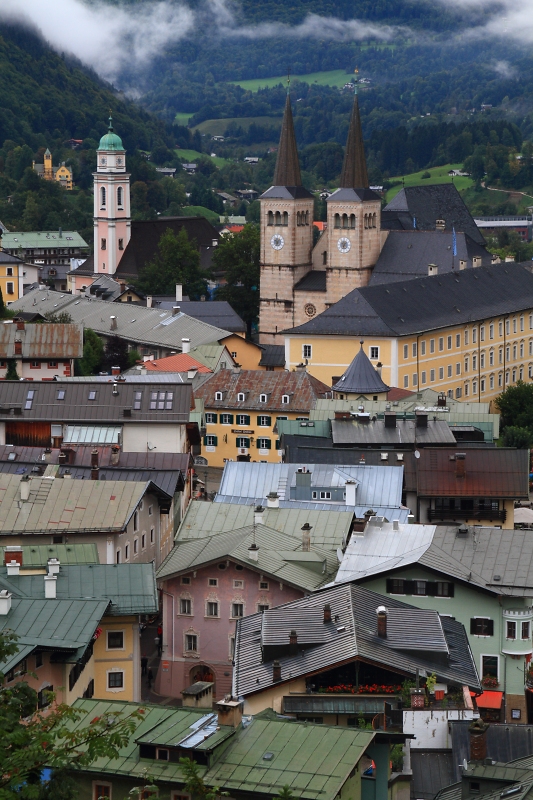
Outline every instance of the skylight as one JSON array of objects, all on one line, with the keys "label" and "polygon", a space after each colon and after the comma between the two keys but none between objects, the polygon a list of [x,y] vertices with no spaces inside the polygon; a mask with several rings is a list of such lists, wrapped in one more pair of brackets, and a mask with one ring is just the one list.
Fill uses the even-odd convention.
[{"label": "skylight", "polygon": [[90,390],[88,396],[88,400],[92,400],[91,401],[96,399],[97,394],[96,390]]},{"label": "skylight", "polygon": [[35,390],[31,388],[26,396],[26,401],[24,405],[24,408],[28,410],[33,406],[33,399],[35,396]]}]

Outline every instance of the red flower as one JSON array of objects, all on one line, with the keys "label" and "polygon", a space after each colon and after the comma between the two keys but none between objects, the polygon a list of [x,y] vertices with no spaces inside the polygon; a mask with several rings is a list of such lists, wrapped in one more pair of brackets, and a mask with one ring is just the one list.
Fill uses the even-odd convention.
[{"label": "red flower", "polygon": [[100,720],[100,716],[99,718],[98,716],[93,719],[92,719],[90,724],[93,724],[99,721]]}]

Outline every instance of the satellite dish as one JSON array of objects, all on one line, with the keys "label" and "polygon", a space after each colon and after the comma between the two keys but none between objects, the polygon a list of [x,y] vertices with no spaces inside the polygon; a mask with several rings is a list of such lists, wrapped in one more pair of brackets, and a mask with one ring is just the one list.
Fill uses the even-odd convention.
[{"label": "satellite dish", "polygon": [[418,459],[420,458],[420,452],[417,450],[415,450],[414,453],[415,458]]}]

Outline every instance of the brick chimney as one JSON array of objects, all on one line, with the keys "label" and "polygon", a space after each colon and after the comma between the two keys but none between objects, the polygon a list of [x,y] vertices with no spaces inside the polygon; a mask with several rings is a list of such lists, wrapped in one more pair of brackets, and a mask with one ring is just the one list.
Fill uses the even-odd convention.
[{"label": "brick chimney", "polygon": [[239,728],[242,722],[243,702],[232,698],[232,695],[226,695],[222,701],[218,701],[215,705],[218,713],[218,724],[235,728]]},{"label": "brick chimney", "polygon": [[119,376],[121,372],[121,370],[119,366],[112,366],[111,369],[111,374],[114,376]]},{"label": "brick chimney", "polygon": [[469,725],[470,747],[470,761],[483,762],[487,756],[487,748],[486,735],[489,725],[479,718],[478,718]]},{"label": "brick chimney", "polygon": [[384,424],[385,428],[396,428],[396,412],[384,412]]},{"label": "brick chimney", "polygon": [[8,545],[4,547],[4,564],[6,565],[15,560],[21,567],[23,564],[23,553],[21,545]]},{"label": "brick chimney", "polygon": [[120,446],[118,445],[113,445],[111,449],[110,464],[112,466],[116,466],[119,464],[120,454]]},{"label": "brick chimney", "polygon": [[25,330],[25,324],[24,320],[20,319],[18,319],[16,323],[16,329],[19,330]]},{"label": "brick chimney", "polygon": [[377,617],[377,633],[379,638],[386,639],[387,637],[387,610],[385,606],[380,606],[376,609]]},{"label": "brick chimney", "polygon": [[22,341],[18,339],[14,341],[14,355],[16,356],[18,355],[22,355]]},{"label": "brick chimney", "polygon": [[455,453],[455,474],[458,479],[466,477],[466,453]]},{"label": "brick chimney", "polygon": [[273,682],[276,683],[281,681],[281,665],[279,661],[278,660],[274,660],[272,665],[273,669]]},{"label": "brick chimney", "polygon": [[298,643],[297,634],[295,630],[291,630],[289,637],[289,654],[293,656],[297,655],[298,651]]},{"label": "brick chimney", "polygon": [[99,452],[96,448],[91,451],[91,480],[99,480]]},{"label": "brick chimney", "polygon": [[324,605],[323,614],[323,621],[324,623],[328,623],[332,621],[331,609],[330,604],[326,604]]}]

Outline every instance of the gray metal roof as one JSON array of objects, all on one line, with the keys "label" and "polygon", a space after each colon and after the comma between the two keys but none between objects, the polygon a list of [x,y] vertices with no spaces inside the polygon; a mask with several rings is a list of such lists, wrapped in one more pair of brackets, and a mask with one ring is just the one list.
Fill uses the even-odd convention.
[{"label": "gray metal roof", "polygon": [[387,392],[390,387],[385,384],[381,379],[381,377],[370,361],[363,349],[363,341],[361,341],[360,349],[347,369],[336,383],[332,387],[334,391],[353,394],[360,394],[365,393],[376,394]]},{"label": "gray metal roof", "polygon": [[456,440],[446,421],[427,419],[427,426],[418,426],[414,420],[397,419],[395,427],[386,427],[384,419],[368,419],[364,422],[360,422],[356,419],[352,420],[331,420],[331,426],[332,438],[334,445],[379,446],[391,446],[399,450],[404,446],[436,444],[456,444]]},{"label": "gray metal roof", "polygon": [[[532,754],[533,750],[533,725],[517,724],[508,725],[491,723],[486,732],[487,758],[491,759],[501,765],[505,764],[509,769],[524,769],[533,770]],[[470,735],[468,729],[469,721],[452,721],[450,725],[452,741],[452,750],[454,757],[456,780],[460,778],[460,767],[464,759],[470,761]]]},{"label": "gray metal roof", "polygon": [[[190,338],[191,349],[201,344],[214,343],[230,335],[229,331],[213,326],[182,313],[173,316],[172,311],[143,307],[126,303],[111,303],[103,300],[72,295],[39,288],[31,291],[13,303],[10,308],[14,311],[38,311],[43,314],[47,312],[59,313],[64,310],[69,313],[73,321],[93,330],[100,335],[109,336],[116,335],[132,343],[171,348],[181,352],[182,346],[182,338]],[[116,328],[112,328],[111,316],[115,317]]]},{"label": "gray metal roof", "polygon": [[304,468],[311,473],[311,486],[331,487],[345,485],[347,481],[357,480],[356,501],[358,506],[368,505],[372,506],[397,507],[401,505],[403,470],[386,466],[369,466],[365,465],[335,466],[319,464],[288,464],[226,462],[218,493],[220,497],[234,497],[245,498],[248,503],[254,502],[263,503],[269,493],[277,492],[281,501],[285,501],[292,505],[295,501],[290,500],[290,487],[295,485],[297,471]]},{"label": "gray metal roof", "polygon": [[24,324],[21,330],[18,323],[5,322],[0,325],[0,359],[16,358],[15,347],[19,341],[22,358],[38,360],[44,359],[55,360],[79,358],[83,355],[83,327],[79,324],[42,323]]},{"label": "gray metal roof", "polygon": [[[279,645],[276,656],[281,665],[281,681],[285,682],[301,676],[310,676],[333,668],[337,665],[350,660],[362,659],[409,676],[415,675],[417,669],[427,673],[434,672],[440,680],[453,685],[466,685],[479,690],[480,683],[464,627],[451,618],[439,618],[438,613],[417,609],[416,623],[407,613],[412,607],[397,600],[374,593],[359,586],[348,585],[324,590],[277,608],[243,618],[237,622],[233,690],[235,696],[245,696],[266,689],[274,684],[272,660],[264,660],[262,632],[270,619],[279,621],[278,640],[288,642],[290,629],[320,628],[320,643],[300,649],[296,655],[280,654]],[[392,610],[405,610],[404,637],[418,636],[418,645],[424,649],[406,651],[403,647],[377,635],[376,608],[383,605]],[[323,608],[326,603],[330,604],[332,619],[330,623],[323,623]],[[433,656],[433,647],[442,647],[442,636],[446,641],[449,657],[438,651]]]},{"label": "gray metal roof", "polygon": [[[411,748],[412,787],[413,795],[418,800],[433,800],[437,792],[448,787],[454,779],[453,758],[451,751],[429,750],[421,750],[417,748]],[[458,794],[456,800],[460,800],[462,793],[462,784],[458,785]],[[446,800],[453,800],[447,796]],[[441,800],[445,800],[441,794]]]},{"label": "gray metal roof", "polygon": [[[280,509],[306,509],[318,511],[328,511],[333,513],[344,512],[349,512],[357,518],[363,518],[366,513],[371,510],[379,516],[383,517],[389,521],[396,520],[403,522],[407,522],[411,511],[405,507],[379,506],[375,504],[369,503],[365,505],[340,505],[330,501],[318,501],[284,500],[280,502]],[[214,501],[216,504],[220,503],[244,506],[250,506],[250,499],[239,496],[233,496],[216,494]],[[260,497],[253,502],[263,502]]]}]

